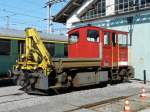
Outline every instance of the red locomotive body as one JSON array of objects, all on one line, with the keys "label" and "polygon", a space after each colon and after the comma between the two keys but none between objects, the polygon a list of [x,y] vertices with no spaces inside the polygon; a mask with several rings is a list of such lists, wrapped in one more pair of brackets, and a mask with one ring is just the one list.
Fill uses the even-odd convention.
[{"label": "red locomotive body", "polygon": [[68,34],[69,34],[69,40],[70,44],[68,46],[68,57],[71,58],[100,58],[101,60],[100,67],[104,68],[115,67],[119,67],[128,66],[128,32],[124,32],[115,30],[111,30],[93,26],[84,26],[86,27],[82,27],[71,30]]}]

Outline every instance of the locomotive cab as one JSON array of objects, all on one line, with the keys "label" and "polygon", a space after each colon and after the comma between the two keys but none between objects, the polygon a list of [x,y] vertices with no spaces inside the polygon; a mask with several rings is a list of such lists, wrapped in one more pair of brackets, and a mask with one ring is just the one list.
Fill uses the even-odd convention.
[{"label": "locomotive cab", "polygon": [[68,54],[69,58],[98,58],[99,56],[99,52],[98,48],[99,50],[100,34],[101,33],[99,29],[100,28],[94,27],[90,27],[90,26],[88,27],[83,27],[73,30],[72,29],[69,33],[69,40],[70,44],[68,45],[68,49],[69,53]]},{"label": "locomotive cab", "polygon": [[71,30],[68,34],[69,34],[69,40],[70,44],[68,46],[68,57],[71,58],[97,58],[101,59],[101,67],[115,67],[124,66],[128,66],[128,32],[124,32],[120,31],[106,29],[98,27],[92,26],[84,26],[86,27],[82,27],[75,29]]}]

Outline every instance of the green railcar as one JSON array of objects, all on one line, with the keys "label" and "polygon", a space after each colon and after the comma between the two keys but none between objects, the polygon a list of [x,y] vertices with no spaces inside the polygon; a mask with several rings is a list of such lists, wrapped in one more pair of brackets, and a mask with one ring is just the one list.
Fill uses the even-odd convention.
[{"label": "green railcar", "polygon": [[[0,78],[5,77],[12,77],[11,70],[15,64],[17,59],[18,59],[18,56],[23,53],[24,49],[25,41],[25,32],[21,30],[7,29],[0,28]],[[67,42],[68,40],[66,36],[62,35],[48,34],[44,33],[40,33],[41,36],[46,46],[46,47],[50,52],[53,58],[54,57],[58,57],[58,58],[62,57],[67,57]]]},{"label": "green railcar", "polygon": [[12,67],[12,65],[14,65],[18,56],[18,42],[17,40],[1,39],[1,36],[0,39],[0,76],[4,76],[8,75],[8,74]]}]

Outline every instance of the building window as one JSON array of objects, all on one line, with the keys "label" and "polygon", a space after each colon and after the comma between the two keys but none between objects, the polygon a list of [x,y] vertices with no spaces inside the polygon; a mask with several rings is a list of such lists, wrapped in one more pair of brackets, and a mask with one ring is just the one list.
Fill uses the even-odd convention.
[{"label": "building window", "polygon": [[81,20],[85,20],[90,19],[97,17],[101,17],[106,15],[106,0],[96,0],[98,1],[94,4],[88,9],[87,10],[87,11],[80,16],[81,18]]},{"label": "building window", "polygon": [[79,39],[79,32],[75,32],[69,35],[69,42],[72,43],[76,43]]},{"label": "building window", "polygon": [[99,31],[93,30],[88,30],[87,33],[87,40],[91,42],[99,42]]},{"label": "building window", "polygon": [[0,55],[10,55],[11,47],[11,41],[10,40],[0,39]]},{"label": "building window", "polygon": [[131,11],[135,11],[143,9],[150,7],[150,0],[115,0],[115,12],[118,13],[122,13]]},{"label": "building window", "polygon": [[105,32],[104,35],[104,45],[110,45],[110,32]]},{"label": "building window", "polygon": [[148,7],[150,7],[150,0],[141,0],[141,8]]}]

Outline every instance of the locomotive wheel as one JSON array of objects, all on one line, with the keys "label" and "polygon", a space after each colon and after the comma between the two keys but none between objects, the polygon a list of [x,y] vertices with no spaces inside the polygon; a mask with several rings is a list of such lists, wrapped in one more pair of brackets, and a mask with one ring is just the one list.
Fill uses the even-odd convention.
[{"label": "locomotive wheel", "polygon": [[19,83],[20,86],[23,87],[24,87],[25,83],[25,79],[21,79]]},{"label": "locomotive wheel", "polygon": [[120,78],[121,76],[121,82],[127,82],[128,80],[127,70],[125,69],[122,69],[119,73]]},{"label": "locomotive wheel", "polygon": [[132,69],[128,69],[127,74],[128,77],[133,78],[134,76],[134,70]]},{"label": "locomotive wheel", "polygon": [[29,80],[25,79],[23,80],[19,83],[23,85],[20,86],[22,86],[21,90],[28,91],[30,84]]},{"label": "locomotive wheel", "polygon": [[12,79],[13,79],[13,83],[16,85],[17,85],[17,81],[19,77],[19,76],[14,75]]},{"label": "locomotive wheel", "polygon": [[113,81],[112,74],[113,76],[112,71],[111,69],[109,72],[108,78],[110,79],[108,81],[110,85],[113,85]]},{"label": "locomotive wheel", "polygon": [[27,93],[31,92],[35,90],[35,85],[37,81],[37,78],[33,77],[35,78],[27,79],[27,83],[25,84],[27,84],[25,88]]}]

